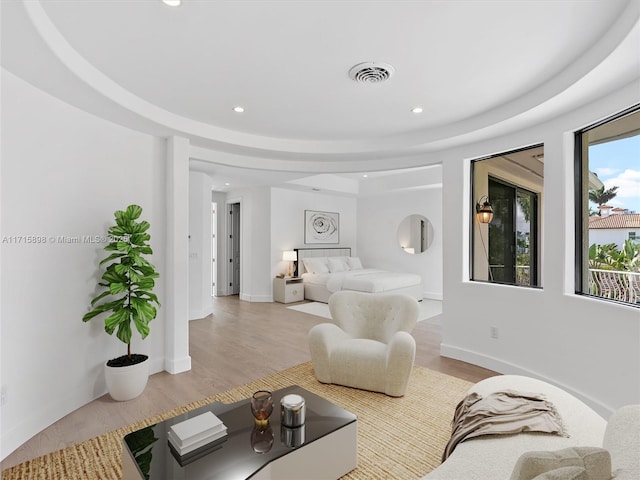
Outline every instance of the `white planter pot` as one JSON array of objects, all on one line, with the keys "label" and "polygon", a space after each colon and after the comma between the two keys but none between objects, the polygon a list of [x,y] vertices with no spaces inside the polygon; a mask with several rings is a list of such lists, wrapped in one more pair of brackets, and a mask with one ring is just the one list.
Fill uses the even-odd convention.
[{"label": "white planter pot", "polygon": [[105,377],[108,390],[111,397],[117,401],[125,401],[133,399],[140,395],[144,390],[148,381],[150,361],[148,357],[145,361],[131,366],[115,367],[110,367],[105,364]]}]

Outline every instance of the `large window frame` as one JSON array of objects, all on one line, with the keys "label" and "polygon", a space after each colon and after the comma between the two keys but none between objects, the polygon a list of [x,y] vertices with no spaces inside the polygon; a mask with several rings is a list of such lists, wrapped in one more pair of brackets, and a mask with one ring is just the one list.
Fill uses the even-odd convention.
[{"label": "large window frame", "polygon": [[[544,144],[538,144],[471,160],[470,251],[470,280],[491,283],[533,288],[541,288],[540,263],[541,259],[541,236],[542,230],[541,217],[544,183]],[[492,206],[494,219],[488,224],[483,223],[476,211],[484,200],[492,202],[491,187],[497,196]],[[522,219],[521,197],[526,197],[530,201],[526,214],[529,229],[524,236],[528,236],[523,244]],[[519,268],[522,258],[527,258],[527,268]],[[528,251],[523,253],[523,245]],[[526,270],[526,275],[520,274]]]},{"label": "large window frame", "polygon": [[[589,160],[589,146],[601,143],[611,142],[640,134],[640,125],[634,118],[640,118],[640,103],[575,132],[574,141],[574,177],[575,213],[575,294],[609,302],[613,302],[640,308],[640,293],[633,293],[639,286],[634,286],[640,273],[631,275],[615,270],[590,268],[589,216],[592,216],[589,201],[589,192],[594,182],[602,183],[590,169]],[[619,128],[613,123],[626,118],[627,122],[620,122]],[[588,137],[592,134],[593,140]]]}]

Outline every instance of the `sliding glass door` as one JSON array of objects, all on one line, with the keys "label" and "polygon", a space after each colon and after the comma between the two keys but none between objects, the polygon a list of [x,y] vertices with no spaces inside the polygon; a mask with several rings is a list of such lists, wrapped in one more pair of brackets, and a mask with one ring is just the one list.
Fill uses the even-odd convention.
[{"label": "sliding glass door", "polygon": [[490,277],[494,282],[518,285],[536,286],[537,272],[535,271],[537,263],[537,195],[531,192],[492,177],[488,178],[489,197],[493,205],[494,213],[493,220],[489,226],[488,254],[489,258]]}]

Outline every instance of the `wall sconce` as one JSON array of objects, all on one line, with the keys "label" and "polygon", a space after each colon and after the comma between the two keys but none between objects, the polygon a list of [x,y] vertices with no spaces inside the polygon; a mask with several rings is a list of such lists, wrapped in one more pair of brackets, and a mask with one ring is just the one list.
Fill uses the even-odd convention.
[{"label": "wall sconce", "polygon": [[289,261],[288,274],[286,274],[290,277],[292,277],[294,273],[294,269],[293,266],[294,262],[297,262],[297,252],[295,251],[283,251],[282,261]]},{"label": "wall sconce", "polygon": [[[483,195],[476,204],[476,215],[480,223],[486,224],[491,223],[494,214],[492,206],[488,199],[487,195]],[[480,203],[484,197],[485,200],[483,204]]]}]

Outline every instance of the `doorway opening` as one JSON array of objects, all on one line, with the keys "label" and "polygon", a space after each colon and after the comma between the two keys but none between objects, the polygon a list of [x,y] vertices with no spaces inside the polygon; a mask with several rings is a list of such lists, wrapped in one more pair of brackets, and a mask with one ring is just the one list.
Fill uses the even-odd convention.
[{"label": "doorway opening", "polygon": [[536,286],[538,258],[537,208],[538,202],[538,194],[489,176],[489,197],[493,203],[494,209],[494,217],[488,228],[488,245],[489,265],[492,281],[514,285]]},{"label": "doorway opening", "polygon": [[229,287],[229,295],[236,295],[240,293],[240,265],[241,261],[240,254],[240,238],[241,204],[237,202],[228,204],[228,230],[229,234],[228,241],[229,263],[228,271]]}]

